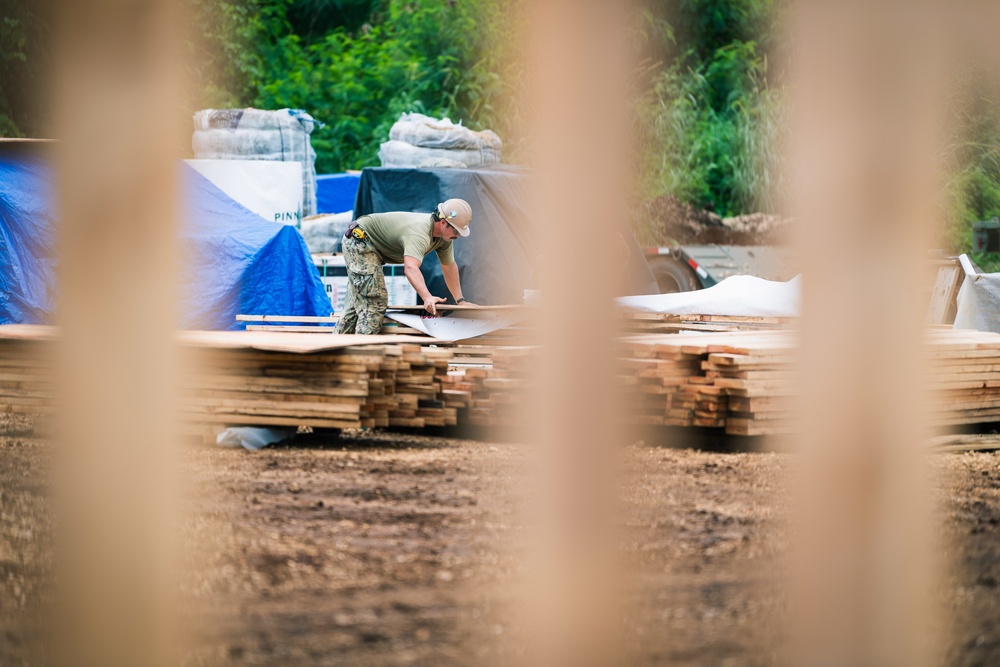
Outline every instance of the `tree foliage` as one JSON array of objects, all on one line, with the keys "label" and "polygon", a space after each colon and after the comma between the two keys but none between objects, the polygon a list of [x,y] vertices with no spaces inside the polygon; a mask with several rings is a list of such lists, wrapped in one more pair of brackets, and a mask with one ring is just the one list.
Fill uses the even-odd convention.
[{"label": "tree foliage", "polygon": [[[504,161],[517,162],[527,154],[523,130],[525,81],[531,72],[520,56],[526,26],[521,17],[530,0],[181,0],[190,27],[186,41],[191,89],[182,112],[224,107],[302,108],[326,125],[312,135],[320,172],[332,172],[378,164],[377,151],[400,112],[415,111],[459,121],[474,129],[493,128],[504,140]],[[647,0],[635,19],[635,43],[646,55],[631,84],[638,100],[634,136],[636,153],[642,156],[640,192],[645,199],[671,194],[683,202],[726,215],[776,211],[775,192],[780,186],[783,166],[778,144],[787,111],[785,76],[770,55],[781,46],[781,23],[788,0]],[[942,170],[952,175],[941,197],[947,224],[942,243],[955,252],[971,248],[971,224],[1000,214],[1000,91],[987,83],[994,74],[971,67],[959,79],[949,116],[952,131]],[[43,91],[53,48],[50,25],[51,0],[0,0],[0,136],[44,136],[48,121]]]},{"label": "tree foliage", "polygon": [[[1000,110],[1000,89],[988,73],[977,67],[969,67],[957,80],[948,115],[951,133],[942,170],[950,176],[945,192],[943,216],[945,223],[940,244],[952,252],[969,252],[972,247],[972,223],[1000,216]],[[1000,270],[1000,258],[977,254],[972,257],[983,269],[991,272]]]},{"label": "tree foliage", "polygon": [[0,108],[0,137],[43,136],[48,120],[43,102],[44,92],[44,79],[51,61],[51,43],[48,16],[49,2],[25,2],[18,0],[0,0]]},{"label": "tree foliage", "polygon": [[504,135],[502,64],[496,48],[502,30],[512,27],[507,3],[496,0],[376,0],[368,2],[306,2],[302,0],[187,0],[195,5],[196,13],[216,21],[202,32],[200,48],[206,50],[204,74],[209,77],[201,102],[269,108],[302,108],[326,125],[312,135],[320,172],[340,171],[378,164],[377,147],[387,138],[389,128],[402,112],[416,111],[460,121],[476,130],[488,127]]},{"label": "tree foliage", "polygon": [[775,78],[769,70],[765,46],[773,41],[779,6],[770,0],[684,0],[661,7],[652,6],[639,31],[658,28],[664,20],[670,27],[668,44],[650,37],[644,40],[660,47],[659,56],[665,59],[663,68],[653,72],[648,90],[639,102],[639,133],[647,149],[643,175],[645,196],[672,195],[688,203],[726,215],[759,211],[774,212],[773,192],[780,169],[778,142],[783,110],[784,89],[770,82]]}]

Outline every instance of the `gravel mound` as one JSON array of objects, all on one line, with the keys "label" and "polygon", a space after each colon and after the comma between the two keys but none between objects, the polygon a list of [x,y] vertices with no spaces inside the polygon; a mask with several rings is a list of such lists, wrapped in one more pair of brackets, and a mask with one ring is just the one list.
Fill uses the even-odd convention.
[{"label": "gravel mound", "polygon": [[756,213],[727,218],[722,218],[713,212],[697,208],[683,202],[672,196],[661,196],[643,203],[639,208],[638,215],[641,228],[640,243],[644,245],[701,244],[746,245],[780,245],[784,243],[789,227],[790,219],[775,215]]}]

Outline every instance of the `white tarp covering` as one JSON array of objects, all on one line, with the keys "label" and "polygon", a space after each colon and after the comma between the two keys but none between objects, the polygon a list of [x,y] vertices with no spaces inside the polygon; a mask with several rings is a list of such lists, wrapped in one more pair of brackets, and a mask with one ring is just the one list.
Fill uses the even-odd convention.
[{"label": "white tarp covering", "polygon": [[960,260],[966,275],[957,297],[957,310],[953,328],[974,330],[1000,333],[1000,273],[981,274],[976,272],[966,256],[962,255]]},{"label": "white tarp covering", "polygon": [[269,221],[298,226],[302,216],[302,168],[298,163],[243,160],[221,160],[193,159],[184,161],[234,200]]},{"label": "white tarp covering", "polygon": [[690,314],[759,317],[796,317],[800,314],[801,291],[801,277],[797,276],[788,282],[771,281],[751,276],[729,276],[716,285],[702,290],[669,294],[619,297],[617,303],[626,308],[638,311],[681,315]]},{"label": "white tarp covering", "polygon": [[467,310],[469,311],[453,311],[450,315],[434,317],[419,314],[388,311],[386,317],[439,339],[449,341],[461,340],[489,333],[515,324],[527,315],[522,311]]}]

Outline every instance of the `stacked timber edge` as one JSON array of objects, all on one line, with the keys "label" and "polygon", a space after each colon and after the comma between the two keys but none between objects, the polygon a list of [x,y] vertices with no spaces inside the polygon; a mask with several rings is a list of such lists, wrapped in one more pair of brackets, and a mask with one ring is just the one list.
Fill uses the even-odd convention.
[{"label": "stacked timber edge", "polygon": [[[538,366],[542,352],[539,347],[469,343],[446,343],[424,336],[335,336],[266,332],[180,332],[178,338],[185,366],[179,406],[184,423],[204,428],[231,425],[281,425],[326,428],[421,428],[446,426],[521,427],[533,386],[531,370]],[[798,333],[789,330],[657,334],[623,337],[616,343],[620,372],[616,380],[629,408],[621,424],[708,428],[743,436],[788,434],[794,429],[793,410],[797,386]],[[926,335],[931,390],[930,419],[942,431],[955,426],[1000,422],[1000,334],[931,328]],[[0,410],[35,415],[51,414],[56,408],[56,383],[51,362],[57,333],[50,327],[26,325],[0,326]]]}]

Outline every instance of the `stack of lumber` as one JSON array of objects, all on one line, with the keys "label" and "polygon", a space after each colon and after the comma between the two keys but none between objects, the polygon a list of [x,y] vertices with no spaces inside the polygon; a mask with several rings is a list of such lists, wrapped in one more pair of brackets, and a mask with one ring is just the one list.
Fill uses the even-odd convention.
[{"label": "stack of lumber", "polygon": [[[185,419],[189,422],[227,424],[277,424],[340,428],[449,426],[458,424],[457,408],[444,404],[441,393],[442,379],[447,376],[452,350],[410,343],[347,345],[332,350],[316,349],[307,353],[287,353],[271,350],[244,349],[232,350],[203,349],[185,383],[182,402]],[[333,337],[336,341],[349,343],[351,339],[385,340],[375,336]],[[306,336],[306,342],[317,344],[318,338]]]},{"label": "stack of lumber", "polygon": [[537,357],[538,348],[529,346],[495,347],[492,353],[492,367],[487,375],[479,379],[479,387],[474,393],[474,403],[468,414],[469,422],[474,425],[487,426],[519,426],[523,424],[532,366]]},{"label": "stack of lumber", "polygon": [[685,331],[725,332],[730,331],[749,331],[773,329],[788,329],[796,326],[796,318],[751,316],[706,315],[693,314],[679,315],[624,310],[620,311],[622,333],[626,335],[637,335],[649,333],[675,333]]},{"label": "stack of lumber", "polygon": [[54,410],[55,384],[53,380],[52,355],[54,351],[55,329],[43,326],[23,325],[0,326],[0,339],[0,411],[28,414],[51,414]]},{"label": "stack of lumber", "polygon": [[183,373],[180,408],[183,421],[201,424],[303,425],[334,428],[355,428],[377,420],[386,421],[389,409],[396,406],[391,379],[380,377],[386,359],[383,349],[359,347],[303,354],[249,349],[198,349],[189,373]]},{"label": "stack of lumber", "polygon": [[626,420],[631,423],[649,425],[693,426],[699,396],[697,378],[699,374],[699,353],[683,349],[683,345],[673,345],[663,344],[658,337],[648,337],[624,339],[618,346],[620,368],[619,385],[628,397],[626,404]]},{"label": "stack of lumber", "polygon": [[794,343],[786,344],[782,342],[773,347],[765,346],[730,346],[724,351],[709,351],[701,365],[707,378],[727,399],[726,413],[722,418],[727,435],[772,435],[788,433],[792,427],[792,401],[796,391],[796,348]]},{"label": "stack of lumber", "polygon": [[457,426],[457,408],[446,405],[442,398],[441,390],[443,378],[447,377],[449,361],[453,355],[450,350],[410,344],[395,346],[378,346],[384,351],[386,362],[382,368],[383,377],[392,388],[391,406],[385,420],[378,419],[374,426],[421,428],[428,426]]},{"label": "stack of lumber", "polygon": [[994,422],[1000,419],[1000,334],[958,330],[933,330],[928,333],[932,398],[930,405],[932,424],[939,426]]},{"label": "stack of lumber", "polygon": [[529,385],[530,370],[538,348],[529,346],[505,347],[481,346],[456,346],[453,350],[454,355],[446,378],[442,379],[442,394],[446,403],[463,409],[464,422],[477,426],[519,426],[523,424],[525,401],[524,394]]},{"label": "stack of lumber", "polygon": [[737,435],[757,435],[783,433],[789,428],[788,398],[794,394],[794,368],[797,345],[795,333],[788,331],[745,331],[717,333],[684,333],[630,337],[621,341],[621,383],[629,390],[630,421],[635,424],[724,428],[727,433]]},{"label": "stack of lumber", "polygon": [[[542,350],[531,346],[504,347],[464,344],[443,345],[427,337],[334,336],[265,332],[183,332],[178,336],[186,363],[180,405],[186,422],[197,425],[281,425],[345,428],[370,427],[424,427],[468,424],[482,426],[521,426],[533,372]],[[652,334],[619,339],[618,347],[621,363],[619,383],[627,398],[626,423],[719,428],[732,435],[762,435],[786,433],[791,430],[798,340],[794,330]],[[927,332],[932,423],[939,427],[1000,421],[1000,334],[934,329]],[[33,414],[52,413],[55,386],[50,358],[54,350],[55,331],[47,327],[11,325],[0,327],[0,410]]]}]

